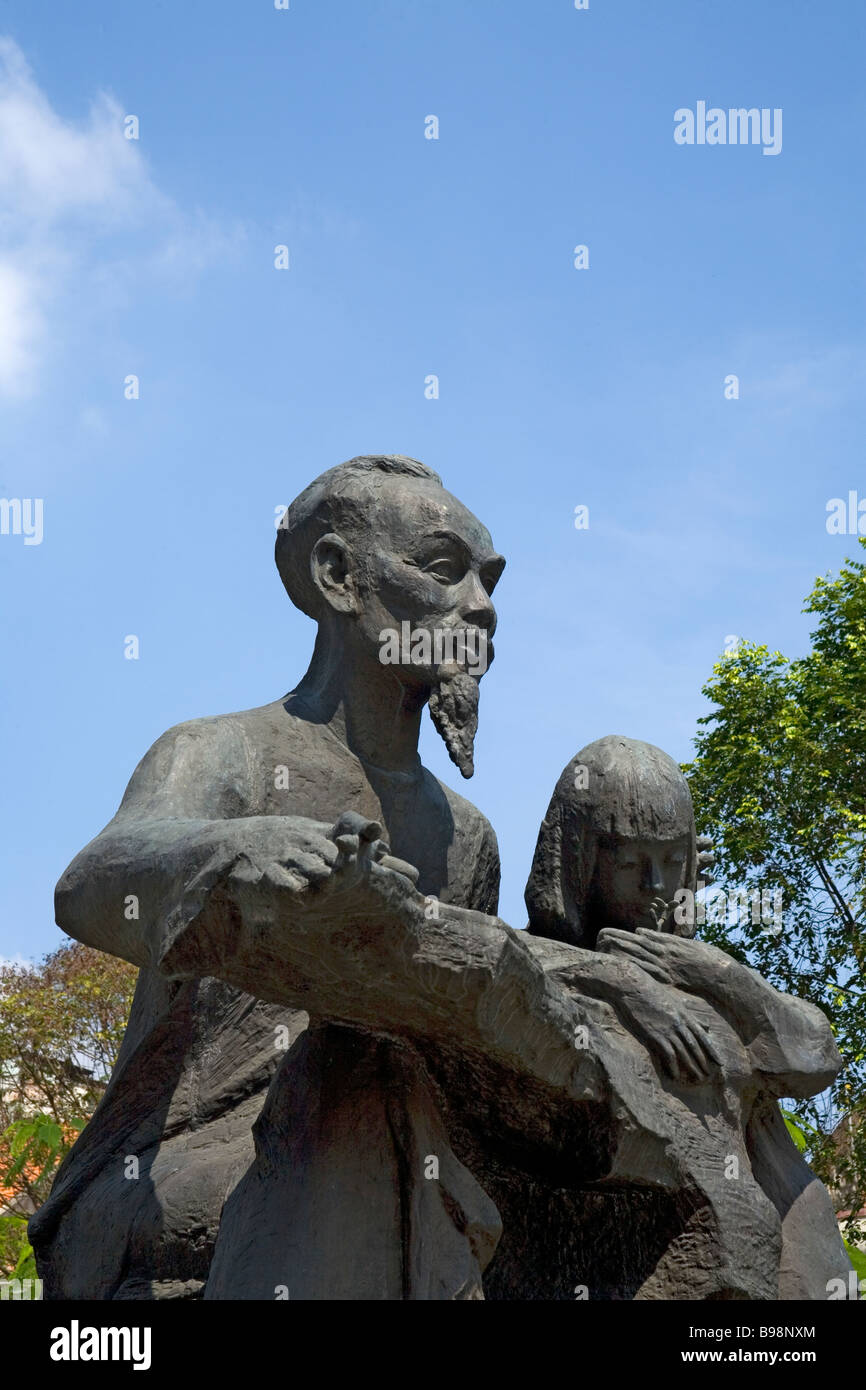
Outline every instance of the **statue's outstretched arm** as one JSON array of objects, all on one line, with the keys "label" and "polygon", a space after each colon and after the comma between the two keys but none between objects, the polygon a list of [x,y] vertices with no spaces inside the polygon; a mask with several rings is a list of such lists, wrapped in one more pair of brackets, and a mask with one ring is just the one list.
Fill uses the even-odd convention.
[{"label": "statue's outstretched arm", "polygon": [[815,1005],[778,991],[757,972],[710,944],[643,929],[635,933],[607,929],[599,935],[599,951],[638,964],[657,981],[700,996],[711,1002],[728,1021],[749,1051],[752,1063],[776,1095],[803,1098],[819,1093],[834,1079],[842,1064],[827,1017]]}]

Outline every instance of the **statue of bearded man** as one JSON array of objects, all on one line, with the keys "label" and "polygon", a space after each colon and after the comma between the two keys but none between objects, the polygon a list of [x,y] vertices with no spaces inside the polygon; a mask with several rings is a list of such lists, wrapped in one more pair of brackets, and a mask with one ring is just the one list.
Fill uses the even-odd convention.
[{"label": "statue of bearded man", "polygon": [[[417,750],[425,703],[463,776],[471,776],[479,681],[496,621],[491,595],[505,565],[484,527],[425,465],[403,456],[362,456],[324,472],[291,504],[278,529],[275,560],[289,596],[319,627],[309,670],[289,695],[257,709],[184,723],[162,735],[136,768],[117,815],[71,864],[56,889],[57,923],[72,936],[141,967],[127,1033],[104,1099],[57,1175],[51,1197],[30,1224],[46,1298],[137,1299],[202,1296],[226,1199],[254,1159],[252,1131],[274,1077],[277,1088],[256,1132],[260,1151],[297,1177],[282,1210],[274,1269],[260,1253],[246,1264],[237,1244],[208,1297],[274,1298],[282,1286],[292,1298],[469,1298],[481,1296],[481,1273],[500,1234],[497,1209],[451,1152],[424,1066],[411,1043],[317,1016],[315,996],[306,1010],[287,1008],[269,985],[281,927],[305,891],[328,897],[333,921],[371,875],[397,904],[406,896],[496,914],[499,878],[497,841],[486,818],[422,766]],[[384,639],[406,625],[425,640],[382,661]],[[431,1152],[438,1158],[439,1181],[425,1183],[419,1163]]]}]

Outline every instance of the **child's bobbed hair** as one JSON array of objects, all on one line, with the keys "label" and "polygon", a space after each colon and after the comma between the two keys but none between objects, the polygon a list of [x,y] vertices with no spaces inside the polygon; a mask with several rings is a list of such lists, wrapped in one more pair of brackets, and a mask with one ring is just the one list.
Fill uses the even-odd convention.
[{"label": "child's bobbed hair", "polygon": [[[697,860],[694,813],[688,785],[677,763],[660,749],[648,743],[619,736],[606,736],[587,745],[571,760],[561,774],[541,826],[525,895],[531,933],[580,946],[594,947],[599,924],[592,921],[592,891],[600,843],[618,837],[653,841],[687,837],[685,886],[695,893]],[[676,934],[693,936],[694,926],[673,926]]]}]

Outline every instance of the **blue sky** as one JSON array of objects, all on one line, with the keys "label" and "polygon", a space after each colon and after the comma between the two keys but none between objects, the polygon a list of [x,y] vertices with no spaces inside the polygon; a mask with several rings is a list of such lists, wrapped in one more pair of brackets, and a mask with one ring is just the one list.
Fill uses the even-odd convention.
[{"label": "blue sky", "polygon": [[[72,856],[111,818],[135,763],[162,730],[184,719],[263,704],[297,683],[312,647],[313,625],[289,608],[272,562],[274,512],[322,470],[359,452],[403,452],[426,461],[486,523],[509,565],[498,589],[497,661],[483,685],[475,780],[463,787],[498,830],[503,864],[502,916],[523,926],[522,893],[540,821],[560,769],[584,743],[611,732],[647,739],[685,760],[705,703],[699,691],[731,633],[800,654],[810,627],[800,608],[816,574],[836,570],[857,539],[826,533],[826,501],[866,487],[863,459],[864,9],[858,0],[594,1],[582,12],[569,0],[293,0],[285,12],[266,0],[67,6],[24,0],[0,6],[0,497],[44,499],[42,544],[1,534],[3,767],[0,956],[39,956],[61,940],[52,914],[53,883]],[[697,105],[783,109],[783,148],[774,158],[755,146],[677,146],[673,112]],[[461,781],[428,723],[421,754],[453,786]],[[274,270],[274,245],[289,245],[290,270]],[[125,635],[140,637],[140,660],[124,660]],[[573,268],[574,245],[589,246],[589,269]],[[138,115],[140,139],[123,139],[126,115]],[[140,399],[123,398],[127,375],[140,377]],[[740,399],[725,400],[724,379],[739,376]],[[589,530],[573,526],[577,505],[589,505]],[[439,117],[439,140],[423,137],[428,115]],[[439,399],[424,396],[428,374],[440,378]]]}]

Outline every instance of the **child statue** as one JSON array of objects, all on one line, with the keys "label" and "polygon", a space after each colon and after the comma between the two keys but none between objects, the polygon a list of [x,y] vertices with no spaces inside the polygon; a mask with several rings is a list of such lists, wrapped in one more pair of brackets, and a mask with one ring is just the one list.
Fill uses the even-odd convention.
[{"label": "child statue", "polygon": [[[734,1087],[744,1143],[730,1172],[732,1188],[747,1176],[739,1170],[744,1158],[754,1180],[775,1207],[781,1227],[779,1299],[827,1298],[827,1283],[848,1266],[828,1193],[800,1156],[788,1134],[777,1101],[783,1097],[807,1098],[826,1088],[841,1065],[828,1021],[816,1006],[780,993],[754,971],[714,946],[695,940],[694,900],[699,866],[710,857],[700,852],[688,783],[674,760],[651,744],[613,735],[587,745],[563,770],[541,827],[526,893],[530,933],[635,964],[670,992],[672,1004],[684,995],[710,1006],[709,1032],[718,1041],[730,1029],[742,1045],[747,1069]],[[680,1034],[673,1031],[660,1058],[696,1083],[690,1107],[712,1128],[713,1105],[698,1095],[704,1057],[692,1057]],[[815,1249],[826,1251],[826,1267],[815,1267]],[[720,1070],[715,1085],[731,1092]]]}]

